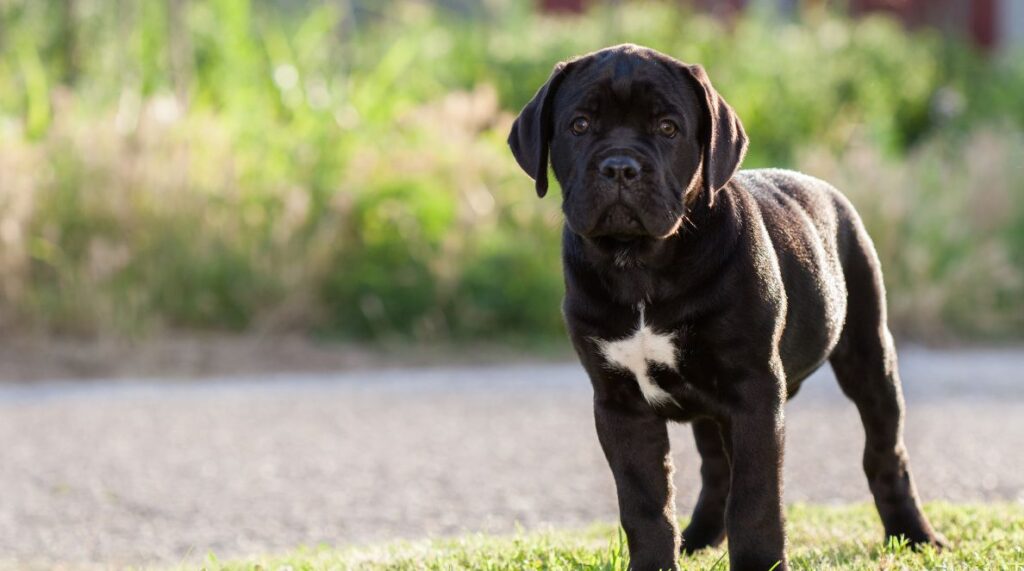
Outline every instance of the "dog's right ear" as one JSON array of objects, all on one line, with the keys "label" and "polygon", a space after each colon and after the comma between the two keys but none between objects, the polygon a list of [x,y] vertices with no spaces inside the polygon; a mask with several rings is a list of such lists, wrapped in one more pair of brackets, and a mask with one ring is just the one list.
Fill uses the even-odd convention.
[{"label": "dog's right ear", "polygon": [[550,77],[521,111],[512,126],[508,139],[508,143],[515,158],[520,166],[535,182],[536,191],[539,197],[545,196],[548,188],[547,170],[548,166],[548,150],[553,131],[552,118],[552,111],[554,96],[567,73],[571,63],[563,62],[556,65]]}]

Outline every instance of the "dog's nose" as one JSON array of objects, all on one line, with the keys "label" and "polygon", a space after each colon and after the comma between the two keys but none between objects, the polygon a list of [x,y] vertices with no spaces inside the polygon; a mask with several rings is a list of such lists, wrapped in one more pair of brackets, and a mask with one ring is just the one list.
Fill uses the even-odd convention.
[{"label": "dog's nose", "polygon": [[601,176],[609,180],[616,180],[622,182],[630,182],[638,178],[641,170],[641,166],[638,161],[630,157],[622,155],[616,155],[604,159],[599,165],[599,171]]}]

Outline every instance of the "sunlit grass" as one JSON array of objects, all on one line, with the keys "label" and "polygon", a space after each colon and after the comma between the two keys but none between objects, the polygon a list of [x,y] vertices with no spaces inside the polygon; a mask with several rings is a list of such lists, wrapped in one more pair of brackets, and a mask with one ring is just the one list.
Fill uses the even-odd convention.
[{"label": "sunlit grass", "polygon": [[[933,503],[925,508],[934,525],[949,539],[953,548],[940,552],[927,548],[916,552],[900,541],[882,542],[880,524],[872,506],[829,507],[798,505],[788,508],[789,557],[793,569],[820,570],[936,569],[993,569],[1016,570],[1024,566],[1024,506],[1017,504],[959,506]],[[211,554],[203,566],[209,570],[280,569],[451,570],[461,569],[514,570],[591,570],[626,571],[629,559],[622,532],[607,523],[578,531],[523,532],[509,536],[470,535],[446,540],[395,543],[353,548],[311,548],[277,556],[260,556],[238,561],[221,561]],[[725,546],[680,559],[682,570],[728,569]]]}]

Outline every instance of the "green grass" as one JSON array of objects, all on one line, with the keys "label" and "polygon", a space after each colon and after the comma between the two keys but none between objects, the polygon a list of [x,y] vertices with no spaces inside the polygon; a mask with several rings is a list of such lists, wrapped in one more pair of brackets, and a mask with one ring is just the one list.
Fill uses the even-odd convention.
[{"label": "green grass", "polygon": [[[836,507],[793,505],[788,510],[789,557],[793,569],[823,570],[932,569],[995,569],[1018,570],[1024,568],[1024,504],[954,505],[937,503],[925,508],[935,527],[949,539],[953,548],[938,553],[929,548],[916,552],[898,541],[882,542],[882,529],[872,505]],[[470,535],[454,539],[397,543],[355,548],[304,548],[286,555],[257,557],[236,561],[220,561],[211,555],[203,567],[212,570],[263,569],[342,569],[451,570],[456,569],[627,570],[628,560],[623,534],[610,525],[602,524],[580,531],[523,532],[510,536]],[[681,570],[728,569],[725,546],[680,560]]]}]

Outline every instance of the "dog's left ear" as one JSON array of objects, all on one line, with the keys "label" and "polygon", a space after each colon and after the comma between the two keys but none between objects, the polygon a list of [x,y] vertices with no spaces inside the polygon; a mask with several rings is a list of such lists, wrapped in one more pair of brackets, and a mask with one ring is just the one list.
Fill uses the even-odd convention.
[{"label": "dog's left ear", "polygon": [[683,70],[695,84],[698,98],[701,99],[704,122],[700,129],[699,136],[702,147],[702,190],[710,207],[714,204],[715,195],[733,177],[744,157],[748,146],[748,139],[739,117],[715,89],[703,67],[699,65],[683,65]]},{"label": "dog's left ear", "polygon": [[556,65],[550,77],[521,111],[512,126],[508,139],[508,143],[515,158],[520,166],[535,182],[536,191],[539,197],[544,197],[548,188],[547,170],[548,166],[548,151],[553,129],[551,116],[554,96],[565,76],[571,63],[561,62]]}]

